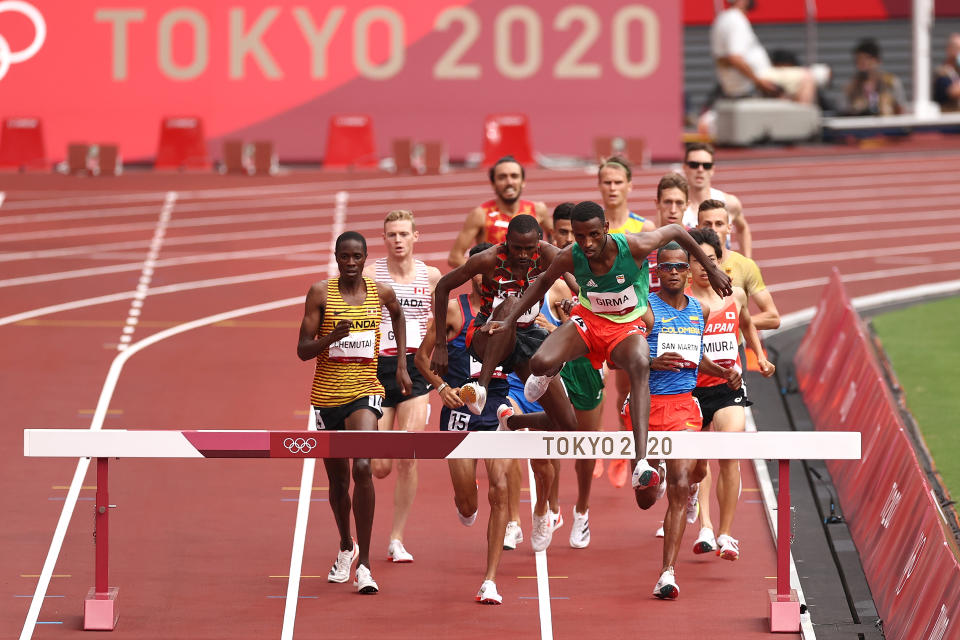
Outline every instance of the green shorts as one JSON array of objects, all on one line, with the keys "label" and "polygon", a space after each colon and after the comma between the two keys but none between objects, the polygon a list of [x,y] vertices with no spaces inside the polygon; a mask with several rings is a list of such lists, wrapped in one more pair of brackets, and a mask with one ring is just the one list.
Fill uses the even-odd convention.
[{"label": "green shorts", "polygon": [[581,411],[589,411],[598,406],[602,400],[604,384],[601,372],[593,368],[591,361],[584,356],[565,364],[560,374],[571,402],[574,408]]}]

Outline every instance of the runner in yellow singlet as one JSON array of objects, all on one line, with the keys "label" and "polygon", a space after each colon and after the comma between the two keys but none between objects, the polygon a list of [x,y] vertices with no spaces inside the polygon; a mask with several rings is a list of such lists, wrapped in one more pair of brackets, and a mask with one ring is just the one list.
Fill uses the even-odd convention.
[{"label": "runner in yellow singlet", "polygon": [[[315,283],[307,294],[304,315],[300,328],[297,354],[303,361],[316,358],[317,364],[310,398],[318,429],[376,431],[385,389],[376,376],[380,336],[381,306],[386,307],[393,323],[398,349],[405,350],[406,339],[404,314],[391,287],[362,276],[367,250],[365,238],[355,231],[347,231],[337,238],[334,250],[340,276]],[[328,582],[344,583],[349,579],[352,562],[359,560],[354,584],[362,594],[378,593],[378,586],[370,574],[369,549],[374,514],[375,494],[369,459],[353,459],[352,475],[355,480],[353,509],[358,541],[352,539],[350,529],[351,499],[349,489],[351,470],[347,459],[323,459],[329,480],[329,502],[339,531],[340,541],[338,556],[328,575]],[[397,363],[396,381],[403,394],[410,394],[411,385],[404,358]]]}]

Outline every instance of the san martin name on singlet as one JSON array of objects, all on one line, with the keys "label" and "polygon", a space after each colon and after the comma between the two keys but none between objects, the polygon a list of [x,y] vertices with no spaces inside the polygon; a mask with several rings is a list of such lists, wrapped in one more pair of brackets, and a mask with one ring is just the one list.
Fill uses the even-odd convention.
[{"label": "san martin name on singlet", "polygon": [[647,339],[649,346],[651,360],[666,352],[678,353],[683,359],[680,371],[651,370],[649,379],[650,395],[673,395],[692,391],[697,383],[697,374],[699,363],[703,354],[702,341],[704,327],[702,307],[697,299],[688,295],[685,308],[678,309],[663,301],[657,294],[649,295],[649,303],[655,317],[654,325]]}]

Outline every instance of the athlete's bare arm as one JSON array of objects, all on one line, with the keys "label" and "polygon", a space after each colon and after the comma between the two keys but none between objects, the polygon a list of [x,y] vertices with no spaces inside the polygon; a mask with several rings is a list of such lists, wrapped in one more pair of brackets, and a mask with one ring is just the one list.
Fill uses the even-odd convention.
[{"label": "athlete's bare arm", "polygon": [[485,234],[484,227],[485,215],[484,211],[481,207],[477,207],[468,214],[463,226],[454,242],[453,246],[448,257],[448,265],[455,268],[463,265],[466,261],[466,255],[471,246],[483,241]]},{"label": "athlete's bare arm", "polygon": [[[450,292],[468,282],[474,275],[490,273],[496,268],[497,258],[497,247],[493,246],[468,258],[465,262],[440,278],[434,290],[433,307],[435,316],[434,335],[434,343],[440,345],[445,341],[444,329],[447,325],[447,314]],[[447,350],[438,348],[433,350],[431,358],[431,370],[439,376],[445,375],[447,371]]]},{"label": "athlete's bare arm", "polygon": [[551,285],[564,275],[564,272],[573,272],[572,244],[561,250],[546,243],[541,242],[541,249],[544,255],[545,259],[549,261],[549,266],[545,272],[535,279],[531,285],[523,292],[514,310],[499,323],[491,323],[490,333],[497,333],[502,327],[514,324],[523,312],[532,306],[535,301],[542,300]]},{"label": "athlete's bare arm", "polygon": [[427,265],[427,271],[428,279],[431,293],[435,290],[437,283],[443,275],[438,268]]},{"label": "athlete's bare arm", "polygon": [[774,329],[779,328],[781,319],[777,308],[770,293],[766,288],[762,290],[755,292],[748,297],[759,307],[760,312],[751,316],[755,327],[759,330]]},{"label": "athlete's bare arm", "polygon": [[[434,319],[430,319],[427,326],[427,331],[420,346],[417,351],[414,360],[416,367],[427,381],[436,389],[444,405],[451,408],[457,408],[463,406],[463,402],[458,395],[459,389],[445,384],[442,378],[434,373],[430,368],[432,352],[437,345],[435,339]],[[457,335],[462,327],[463,318],[456,300],[451,300],[448,305],[447,322],[447,340]],[[445,345],[440,345],[439,348],[445,349]]]},{"label": "athlete's bare arm", "polygon": [[734,287],[734,294],[739,310],[739,326],[747,347],[754,351],[757,357],[761,373],[764,377],[769,377],[773,375],[775,371],[775,366],[766,359],[762,346],[758,332],[753,322],[748,307],[748,301],[745,291],[739,287]]},{"label": "athlete's bare arm", "polygon": [[350,333],[351,324],[350,320],[343,320],[337,323],[332,331],[324,336],[317,337],[324,318],[325,308],[327,301],[328,281],[324,280],[312,285],[306,297],[305,304],[305,310],[300,329],[297,350],[298,357],[304,361],[315,358],[332,344],[346,337]]},{"label": "athlete's bare arm", "polygon": [[397,346],[397,353],[401,355],[397,360],[396,381],[401,390],[402,395],[408,395],[412,390],[412,383],[406,368],[406,358],[401,356],[406,353],[405,319],[403,311],[392,287],[378,282],[376,284],[381,305],[385,307],[390,315],[392,323]]},{"label": "athlete's bare arm", "polygon": [[657,227],[653,220],[645,217],[641,230],[643,232],[647,232],[654,231]]},{"label": "athlete's bare arm", "polygon": [[727,192],[725,200],[726,209],[736,230],[737,237],[740,247],[740,252],[748,258],[752,258],[752,235],[748,224],[743,213],[742,203],[737,197]]},{"label": "athlete's bare arm", "polygon": [[682,225],[676,224],[670,224],[650,232],[625,234],[633,256],[638,264],[647,259],[650,252],[672,241],[676,241],[694,258],[704,266],[713,289],[723,298],[731,294],[731,282],[729,277],[713,262],[708,259],[701,248],[692,238]]},{"label": "athlete's bare arm", "polygon": [[552,237],[553,227],[553,220],[552,213],[548,208],[545,202],[538,201],[534,203],[536,217],[544,233],[544,237],[548,238]]}]

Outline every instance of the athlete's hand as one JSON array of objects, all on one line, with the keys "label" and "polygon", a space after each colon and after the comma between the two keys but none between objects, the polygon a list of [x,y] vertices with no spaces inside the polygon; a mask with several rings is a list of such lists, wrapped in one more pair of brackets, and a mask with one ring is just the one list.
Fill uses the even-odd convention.
[{"label": "athlete's hand", "polygon": [[726,297],[732,294],[732,285],[730,277],[722,270],[718,267],[711,264],[707,271],[708,276],[711,286],[715,292],[722,297]]},{"label": "athlete's hand", "polygon": [[430,370],[438,376],[442,377],[446,375],[448,370],[448,356],[447,349],[442,346],[438,348],[434,348],[430,363]]},{"label": "athlete's hand", "polygon": [[760,367],[760,371],[763,377],[771,377],[775,372],[776,368],[774,364],[770,362],[764,357],[758,357],[758,366]]},{"label": "athlete's hand", "polygon": [[568,317],[563,319],[564,321],[568,318],[573,308],[578,302],[578,298],[574,297],[574,298],[565,299],[559,303],[559,310]]},{"label": "athlete's hand", "polygon": [[440,397],[444,405],[445,406],[452,409],[458,408],[464,406],[464,402],[459,398],[459,388],[447,386],[443,390],[439,392]]},{"label": "athlete's hand", "polygon": [[349,335],[351,327],[351,320],[342,320],[338,321],[329,335],[332,342],[337,342],[345,338]]},{"label": "athlete's hand", "polygon": [[742,377],[740,372],[735,368],[723,369],[723,376],[727,381],[727,386],[734,390],[739,389],[742,385]]},{"label": "athlete's hand", "polygon": [[536,317],[535,322],[536,325],[544,329],[549,333],[555,330],[557,327],[554,325],[541,313]]},{"label": "athlete's hand", "polygon": [[651,370],[671,371],[680,371],[684,361],[681,355],[675,352],[667,352],[651,360],[650,367]]},{"label": "athlete's hand", "polygon": [[554,314],[562,323],[567,321],[569,318],[569,310],[572,309],[573,301],[569,299],[554,302]]},{"label": "athlete's hand", "polygon": [[397,383],[400,388],[402,395],[407,396],[412,392],[412,382],[405,366],[398,366],[396,373],[396,379]]},{"label": "athlete's hand", "polygon": [[480,331],[489,335],[493,335],[497,333],[500,333],[506,330],[506,324],[502,321],[493,320],[489,321],[481,327]]}]

